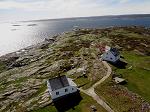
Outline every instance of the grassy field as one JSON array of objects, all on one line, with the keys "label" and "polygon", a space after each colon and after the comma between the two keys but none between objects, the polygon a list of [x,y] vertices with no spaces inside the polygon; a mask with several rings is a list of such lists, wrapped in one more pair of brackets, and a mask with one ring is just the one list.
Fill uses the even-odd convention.
[{"label": "grassy field", "polygon": [[[96,92],[101,96],[102,96],[104,100],[106,100],[115,111],[121,112],[134,110],[135,111],[140,111],[142,102],[139,96],[138,98],[134,93],[136,93],[146,100],[146,101],[150,102],[150,91],[149,87],[150,77],[150,56],[143,56],[138,54],[134,52],[124,52],[122,53],[124,58],[128,63],[128,64],[125,69],[120,69],[113,66],[114,67],[112,67],[115,72],[115,75],[122,77],[127,80],[127,84],[123,85],[117,85],[113,82],[112,82],[111,78],[106,82],[96,88]],[[125,88],[126,86],[128,89],[128,90]],[[124,106],[119,106],[122,105]],[[129,90],[131,91],[128,91]]]},{"label": "grassy field", "polygon": [[107,102],[112,109],[116,112],[127,112],[132,111],[139,112],[139,111],[141,107],[141,103],[140,99],[135,99],[134,101],[131,97],[133,96],[128,95],[128,91],[119,86],[117,86],[110,81],[109,81],[105,83],[104,83],[96,88],[96,91],[99,96],[101,96],[101,98]]},{"label": "grassy field", "polygon": [[[91,108],[90,107],[91,105],[95,105],[97,109],[97,112],[107,112],[105,109],[98,104],[95,102],[97,101],[95,101],[90,97],[82,93],[81,94],[82,99],[79,103],[79,104],[72,108],[71,108],[65,112],[91,112]],[[42,108],[38,110],[32,111],[35,112],[57,112],[57,110],[54,105],[49,105],[51,106],[48,106],[44,108]]]},{"label": "grassy field", "polygon": [[123,55],[125,59],[128,63],[128,67],[127,65],[126,69],[116,69],[116,74],[122,74],[123,78],[127,79],[128,82],[127,85],[125,85],[128,89],[134,92],[139,94],[140,95],[146,100],[150,102],[150,91],[149,87],[150,77],[150,56],[142,56],[137,54],[133,52],[124,52]]}]

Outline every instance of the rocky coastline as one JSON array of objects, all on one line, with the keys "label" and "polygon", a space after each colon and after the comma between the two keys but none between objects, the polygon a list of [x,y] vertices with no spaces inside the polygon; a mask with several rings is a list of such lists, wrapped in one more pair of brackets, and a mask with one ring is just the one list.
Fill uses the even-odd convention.
[{"label": "rocky coastline", "polygon": [[20,112],[31,111],[39,108],[43,108],[49,105],[51,105],[51,101],[48,93],[46,84],[46,80],[59,74],[66,74],[72,78],[77,79],[78,86],[83,86],[84,84],[79,81],[83,77],[83,71],[86,72],[86,77],[83,82],[88,83],[83,87],[87,88],[89,87],[104,76],[106,72],[106,68],[102,64],[96,62],[96,58],[102,55],[96,47],[97,44],[104,43],[108,45],[116,47],[122,51],[126,50],[127,51],[136,51],[139,55],[143,55],[150,56],[150,29],[148,28],[133,26],[130,27],[114,27],[102,29],[77,29],[73,31],[64,33],[53,37],[49,39],[45,39],[43,42],[33,46],[28,47],[12,53],[10,53],[0,57],[0,111],[4,112],[9,111],[13,112],[20,111]]}]

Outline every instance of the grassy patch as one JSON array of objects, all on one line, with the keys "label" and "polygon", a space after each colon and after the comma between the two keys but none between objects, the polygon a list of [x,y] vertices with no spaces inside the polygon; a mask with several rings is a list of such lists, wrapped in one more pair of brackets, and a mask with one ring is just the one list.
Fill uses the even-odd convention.
[{"label": "grassy patch", "polygon": [[140,106],[140,100],[132,100],[131,96],[128,95],[128,91],[125,90],[120,87],[115,85],[111,82],[106,82],[96,88],[96,91],[98,94],[100,96],[108,103],[115,112],[125,112],[133,110],[135,111],[139,111],[140,109],[139,110]]},{"label": "grassy patch", "polygon": [[[82,99],[79,104],[80,105],[75,106],[73,110],[72,108],[65,112],[91,112],[91,108],[90,107],[91,105],[95,105],[97,109],[97,112],[107,112],[105,109],[98,104],[95,102],[97,101],[95,101],[90,97],[82,93],[81,94]],[[49,106],[48,106],[44,108],[34,111],[32,112],[57,112],[57,108],[56,110],[55,106],[51,105]]]},{"label": "grassy patch", "polygon": [[77,79],[76,78],[75,83],[79,86],[83,86],[83,87],[89,83],[91,82],[86,78],[82,77],[81,77]]},{"label": "grassy patch", "polygon": [[57,112],[57,110],[54,106],[50,105],[48,106],[37,110],[31,111],[34,112]]},{"label": "grassy patch", "polygon": [[137,33],[132,31],[133,32],[123,29],[118,29],[113,31],[109,34],[121,37],[125,37],[126,39],[126,37],[131,38],[143,38],[143,36]]},{"label": "grassy patch", "polygon": [[[125,59],[128,63],[126,69],[120,69],[113,67],[117,76],[121,76],[127,80],[127,84],[125,85],[131,92],[130,92],[124,88],[124,86],[116,85],[113,82],[109,81],[106,82],[96,88],[96,92],[101,96],[102,96],[104,100],[106,100],[115,111],[121,112],[134,110],[135,111],[139,111],[141,108],[141,99],[137,97],[134,97],[134,94],[132,92],[137,93],[138,94],[143,97],[143,98],[149,102],[150,102],[150,89],[147,87],[149,87],[150,77],[149,78],[150,70],[150,57],[148,56],[142,56],[133,52],[124,52],[122,53]],[[124,106],[121,106],[122,105]]]},{"label": "grassy patch", "polygon": [[6,68],[6,64],[0,61],[0,73],[4,71]]},{"label": "grassy patch", "polygon": [[46,84],[42,84],[41,86],[36,93],[31,96],[30,97],[30,98],[34,97],[38,97],[36,96],[40,95],[40,93],[44,92],[47,88]]},{"label": "grassy patch", "polygon": [[[128,89],[134,92],[139,94],[140,95],[148,101],[150,102],[150,89],[147,87],[149,87],[150,77],[150,56],[141,56],[132,52],[133,53],[129,52],[124,52],[123,55],[125,58],[126,61],[127,59],[128,65],[126,69],[116,69],[116,74],[122,74],[122,75],[126,80],[127,78],[128,83],[127,83],[126,87],[128,87]],[[132,69],[127,69],[130,68]]]}]

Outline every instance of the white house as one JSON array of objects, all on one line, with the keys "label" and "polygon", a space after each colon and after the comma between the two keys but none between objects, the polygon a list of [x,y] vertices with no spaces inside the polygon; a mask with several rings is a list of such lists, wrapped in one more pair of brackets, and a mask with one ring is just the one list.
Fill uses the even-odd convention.
[{"label": "white house", "polygon": [[108,46],[106,46],[105,49],[104,53],[101,55],[102,60],[104,60],[112,62],[116,62],[120,59],[120,55],[119,51],[115,48],[112,48]]},{"label": "white house", "polygon": [[48,89],[50,94],[53,101],[58,99],[59,98],[67,95],[70,94],[77,92],[77,85],[71,80],[73,79],[68,78],[64,75],[62,76],[61,76],[54,78],[48,80],[47,83]]}]

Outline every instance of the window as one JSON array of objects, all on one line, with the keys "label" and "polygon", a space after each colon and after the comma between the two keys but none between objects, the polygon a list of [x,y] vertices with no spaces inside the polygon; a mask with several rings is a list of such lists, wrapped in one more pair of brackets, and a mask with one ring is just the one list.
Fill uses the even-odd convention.
[{"label": "window", "polygon": [[74,88],[71,89],[74,90]]},{"label": "window", "polygon": [[65,89],[65,92],[68,92],[68,89]]},{"label": "window", "polygon": [[111,60],[113,59],[111,58],[110,58]]},{"label": "window", "polygon": [[59,92],[56,92],[56,95],[59,95]]}]

